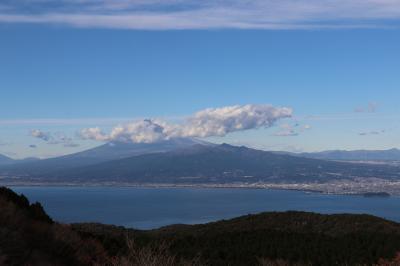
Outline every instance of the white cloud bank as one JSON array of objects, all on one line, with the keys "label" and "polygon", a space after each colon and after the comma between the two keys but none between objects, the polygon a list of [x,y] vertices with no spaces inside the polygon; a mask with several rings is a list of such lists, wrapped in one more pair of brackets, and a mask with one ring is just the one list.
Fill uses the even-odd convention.
[{"label": "white cloud bank", "polygon": [[179,124],[174,124],[158,119],[152,120],[148,119],[117,126],[112,129],[110,133],[105,133],[99,127],[82,129],[81,134],[82,138],[103,141],[116,141],[140,143],[149,143],[176,138],[182,138],[197,137],[202,138],[214,136],[224,136],[233,132],[254,129],[272,127],[276,121],[284,118],[288,118],[292,116],[292,109],[285,107],[275,107],[271,105],[250,105],[240,105],[217,108],[211,108],[200,111],[191,116]]},{"label": "white cloud bank", "polygon": [[390,27],[400,19],[400,1],[396,0],[260,0],[223,0],[219,1],[207,0],[202,1],[188,0],[166,0],[162,1],[150,0],[84,0],[14,0],[2,5],[0,9],[0,22],[9,23],[32,23],[63,24],[75,27],[160,30],[183,29],[208,29],[225,28],[248,29],[299,29],[322,28],[361,28]]}]

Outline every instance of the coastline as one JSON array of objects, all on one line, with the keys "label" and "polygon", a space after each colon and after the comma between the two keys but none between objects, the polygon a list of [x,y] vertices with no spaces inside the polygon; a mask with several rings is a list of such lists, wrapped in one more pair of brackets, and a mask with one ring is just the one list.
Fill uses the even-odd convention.
[{"label": "coastline", "polygon": [[300,191],[306,193],[315,193],[333,195],[351,195],[355,196],[376,195],[385,194],[385,197],[390,196],[400,197],[400,181],[395,181],[371,182],[369,180],[337,182],[319,183],[215,183],[211,184],[207,183],[186,183],[182,184],[162,183],[144,183],[122,182],[72,182],[26,181],[0,182],[0,186],[17,187],[114,187],[155,188],[166,188],[170,189],[174,188],[211,189],[262,189],[273,190]]}]

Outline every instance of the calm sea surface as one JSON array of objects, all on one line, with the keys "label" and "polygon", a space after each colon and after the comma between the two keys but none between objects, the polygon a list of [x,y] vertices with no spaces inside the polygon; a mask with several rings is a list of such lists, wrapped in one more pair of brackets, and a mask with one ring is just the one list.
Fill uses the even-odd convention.
[{"label": "calm sea surface", "polygon": [[31,201],[40,201],[51,217],[62,222],[97,222],[112,224],[141,229],[149,229],[171,224],[181,223],[190,224],[201,223],[234,217],[247,214],[268,211],[301,210],[323,213],[367,213],[393,220],[400,222],[400,197],[380,198],[367,198],[360,196],[351,196],[312,194],[296,191],[249,189],[211,189],[169,188],[95,187],[11,187],[14,191],[25,194]]}]

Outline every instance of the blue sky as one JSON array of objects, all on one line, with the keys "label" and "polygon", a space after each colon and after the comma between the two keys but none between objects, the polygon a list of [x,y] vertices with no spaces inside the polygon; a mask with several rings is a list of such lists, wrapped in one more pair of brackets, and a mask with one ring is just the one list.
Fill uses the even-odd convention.
[{"label": "blue sky", "polygon": [[[236,1],[222,22],[215,23],[222,13],[208,14],[217,16],[210,22],[194,17],[192,22],[185,16],[185,21],[166,19],[182,9],[186,12],[210,12],[187,1],[176,1],[165,6],[156,1],[146,5],[132,4],[140,1],[121,1],[125,8],[107,6],[112,2],[88,0],[83,14],[75,11],[77,2],[66,0],[62,6],[48,0],[39,5],[29,5],[30,1],[5,1],[0,8],[0,153],[19,158],[29,156],[49,157],[79,151],[102,143],[97,141],[80,139],[77,132],[84,128],[99,126],[106,132],[118,124],[145,118],[162,118],[168,121],[178,121],[200,110],[234,105],[265,104],[294,109],[292,118],[279,119],[272,127],[246,130],[208,138],[213,141],[247,145],[270,150],[310,151],[330,149],[373,149],[400,148],[400,109],[397,104],[400,97],[400,31],[397,27],[400,15],[385,5],[380,12],[361,19],[359,14],[337,15],[348,6],[318,13],[316,1],[299,1],[312,4],[313,12],[295,13],[297,9],[303,10],[304,6],[294,6],[293,1],[286,1],[293,13],[283,13],[275,17],[267,13],[262,21],[249,21],[248,15],[255,10],[247,10],[245,15],[233,12],[240,1]],[[51,143],[32,136],[31,131],[36,129],[53,135],[58,139],[68,139],[70,146],[61,141]],[[71,23],[71,17],[91,16],[91,23]],[[169,20],[168,28],[153,21],[156,16]],[[138,24],[138,18],[130,19],[140,13],[142,22]],[[111,22],[129,15],[116,24]],[[322,14],[331,16],[324,21]],[[108,18],[98,21],[106,13]],[[394,1],[382,1],[392,5]],[[92,7],[101,7],[101,12]]]}]

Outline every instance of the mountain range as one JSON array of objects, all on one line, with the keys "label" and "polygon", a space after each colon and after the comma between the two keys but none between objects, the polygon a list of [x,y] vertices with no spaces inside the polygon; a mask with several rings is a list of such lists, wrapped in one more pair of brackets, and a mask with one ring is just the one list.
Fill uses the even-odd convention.
[{"label": "mountain range", "polygon": [[281,153],[270,152],[225,144],[217,145],[190,139],[174,139],[157,143],[148,144],[108,143],[96,148],[78,153],[61,157],[15,165],[8,165],[0,167],[0,174],[9,177],[23,177],[35,180],[58,182],[127,182],[139,184],[161,183],[174,184],[212,184],[251,183],[264,182],[269,183],[292,182],[325,182],[342,179],[353,180],[359,178],[379,178],[391,180],[400,180],[400,172],[398,167],[389,165],[378,165],[343,162],[310,158],[305,156]]},{"label": "mountain range", "polygon": [[0,153],[0,165],[5,165],[14,163],[14,160],[4,155],[1,155]]},{"label": "mountain range", "polygon": [[400,161],[400,149],[390,149],[388,150],[356,150],[352,151],[340,150],[334,150],[326,151],[311,153],[303,153],[291,154],[297,156],[311,158],[329,160],[357,161]]},{"label": "mountain range", "polygon": [[0,173],[15,175],[39,175],[51,172],[61,172],[68,169],[98,164],[109,161],[117,160],[134,156],[151,153],[165,152],[173,150],[192,146],[197,144],[206,145],[212,145],[211,143],[203,142],[195,139],[183,138],[176,138],[170,140],[153,143],[136,143],[114,142],[110,142],[94,148],[76,153],[68,155],[47,159],[31,161],[25,161],[16,165],[17,161],[7,157],[9,163],[0,164]]},{"label": "mountain range", "polygon": [[367,178],[377,177],[389,179],[400,179],[400,174],[397,167],[385,165],[374,165],[350,163],[306,158],[251,149],[243,146],[239,147],[225,144],[211,146],[199,144],[166,152],[143,154],[131,157],[88,166],[70,169],[57,173],[50,173],[49,177],[65,180],[88,180],[119,181],[141,183],[212,183],[255,182],[310,182],[331,181],[337,179],[353,179],[359,177]]},{"label": "mountain range", "polygon": [[32,157],[21,159],[13,159],[4,155],[0,154],[0,166],[13,165],[18,164],[32,162],[36,162],[40,160],[37,158]]}]

